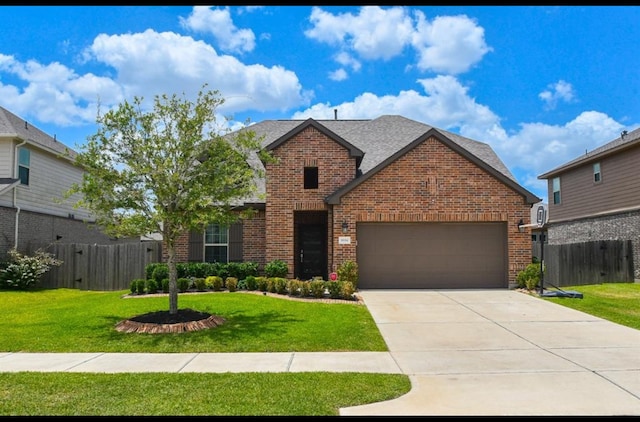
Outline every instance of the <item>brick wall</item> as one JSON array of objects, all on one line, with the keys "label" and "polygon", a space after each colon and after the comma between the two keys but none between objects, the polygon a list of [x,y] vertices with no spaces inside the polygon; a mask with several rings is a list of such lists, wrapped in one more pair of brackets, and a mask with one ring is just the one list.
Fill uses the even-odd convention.
[{"label": "brick wall", "polygon": [[[356,169],[355,159],[349,157],[349,150],[332,140],[313,127],[309,127],[271,151],[279,162],[267,164],[266,168],[268,176],[266,186],[267,197],[265,226],[266,230],[266,262],[278,259],[285,261],[290,269],[289,276],[293,276],[294,262],[294,210],[312,211],[317,210],[328,210],[328,206],[324,203],[324,198],[354,178]],[[318,189],[304,189],[304,166],[318,167]],[[329,232],[328,245],[333,243]]]},{"label": "brick wall", "polygon": [[266,243],[265,228],[265,210],[260,210],[249,219],[244,220],[243,225],[243,260],[246,262],[254,262],[258,264],[261,271],[266,263],[265,252]]},{"label": "brick wall", "polygon": [[[19,252],[26,252],[32,246],[37,247],[54,243],[71,243],[104,245],[139,241],[139,239],[113,239],[96,229],[95,225],[88,224],[83,221],[22,210],[19,215],[18,248]],[[4,257],[7,251],[13,247],[15,242],[15,224],[16,212],[15,208],[0,207],[0,256]]]},{"label": "brick wall", "polygon": [[[516,223],[521,219],[528,221],[530,213],[530,205],[526,204],[522,196],[493,177],[434,138],[430,138],[379,172],[344,196],[340,204],[334,207],[333,237],[342,236],[341,221],[347,221],[349,225],[349,236],[356,240],[356,223],[364,222],[507,222],[508,244],[508,278],[510,287],[514,287],[516,274],[531,262],[531,235],[529,229],[520,234]],[[335,245],[332,259],[334,269],[346,259],[356,260],[356,241],[348,245]]]}]

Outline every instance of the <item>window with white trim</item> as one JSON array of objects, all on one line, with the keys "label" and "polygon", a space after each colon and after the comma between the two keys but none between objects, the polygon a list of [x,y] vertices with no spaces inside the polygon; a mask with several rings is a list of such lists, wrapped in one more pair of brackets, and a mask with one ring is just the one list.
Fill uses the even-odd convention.
[{"label": "window with white trim", "polygon": [[208,224],[204,233],[204,262],[211,262],[228,263],[228,253],[229,249],[228,244],[228,228],[217,224]]},{"label": "window with white trim", "polygon": [[597,183],[601,182],[601,173],[600,164],[599,162],[593,164],[593,172],[594,182]]},{"label": "window with white trim", "polygon": [[556,204],[560,204],[561,199],[560,192],[560,177],[556,177],[552,179],[553,199],[553,203]]},{"label": "window with white trim", "polygon": [[30,167],[30,150],[21,146],[18,150],[18,177],[20,180],[20,184],[28,186],[29,185]]}]

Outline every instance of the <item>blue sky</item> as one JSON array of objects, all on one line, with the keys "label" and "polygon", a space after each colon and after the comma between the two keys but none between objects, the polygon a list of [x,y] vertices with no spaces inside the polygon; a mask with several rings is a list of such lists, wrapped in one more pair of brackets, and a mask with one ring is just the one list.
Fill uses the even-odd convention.
[{"label": "blue sky", "polygon": [[537,176],[640,126],[640,6],[365,6],[210,6],[0,6],[0,104],[77,151],[94,131],[98,100],[102,110],[138,96],[151,101],[155,95],[175,93],[193,98],[205,82],[225,99],[219,117],[233,117],[232,129],[247,121],[258,122],[267,119],[333,118],[337,108],[339,118],[375,118],[384,114],[396,114],[490,144],[521,184],[547,202],[546,184]]}]

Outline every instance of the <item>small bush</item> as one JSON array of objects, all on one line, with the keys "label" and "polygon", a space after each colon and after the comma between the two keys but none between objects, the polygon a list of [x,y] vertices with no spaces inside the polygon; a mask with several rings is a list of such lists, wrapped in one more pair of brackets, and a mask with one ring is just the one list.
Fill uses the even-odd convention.
[{"label": "small bush", "polygon": [[146,293],[145,289],[146,285],[146,280],[144,279],[137,279],[136,282],[137,283],[136,288],[136,292],[141,295]]},{"label": "small bush", "polygon": [[155,266],[152,272],[152,278],[154,278],[157,282],[161,283],[163,279],[167,278],[168,280],[169,276],[169,272],[167,264],[160,264]]},{"label": "small bush", "polygon": [[358,264],[355,262],[350,260],[346,260],[339,266],[337,270],[338,280],[346,282],[351,282],[355,288],[357,285],[359,275],[358,274]]},{"label": "small bush", "polygon": [[279,277],[283,278],[287,276],[288,272],[288,265],[284,261],[276,259],[266,264],[265,269],[265,275],[269,278],[275,277]]},{"label": "small bush", "polygon": [[161,280],[161,284],[162,290],[164,293],[168,293],[170,289],[169,288],[169,278],[165,278]]},{"label": "small bush", "polygon": [[270,293],[274,293],[276,292],[276,288],[275,277],[271,277],[267,278],[267,291]]},{"label": "small bush", "polygon": [[526,268],[517,274],[516,279],[519,288],[524,288],[528,290],[532,290],[536,288],[540,280],[541,263],[532,263],[528,264]]},{"label": "small bush", "polygon": [[227,277],[225,281],[226,286],[229,292],[233,292],[237,291],[238,281],[239,280],[235,277]]},{"label": "small bush", "polygon": [[301,281],[300,288],[300,296],[304,297],[308,297],[311,296],[311,283],[308,281]]},{"label": "small bush", "polygon": [[144,280],[144,281],[146,292],[152,294],[157,292],[158,290],[158,283],[155,279],[151,278],[151,279]]},{"label": "small bush", "polygon": [[220,276],[210,276],[205,279],[206,284],[210,288],[215,291],[219,291],[222,290],[223,284],[223,278]]},{"label": "small bush", "polygon": [[267,292],[268,290],[268,278],[263,276],[257,276],[256,279],[257,289],[263,292]]},{"label": "small bush", "polygon": [[287,289],[289,295],[292,296],[300,296],[301,294],[301,283],[303,282],[296,278],[297,279],[292,279],[288,280],[286,289]]},{"label": "small bush", "polygon": [[46,252],[40,249],[36,251],[33,256],[23,255],[15,249],[8,250],[9,260],[5,268],[0,270],[0,287],[24,290],[34,287],[38,284],[42,275],[49,271],[52,266],[58,266],[62,264],[62,261],[54,258],[52,254]]},{"label": "small bush", "polygon": [[194,285],[197,291],[203,291],[207,290],[206,278],[198,277],[194,279]]},{"label": "small bush", "polygon": [[252,291],[257,289],[258,285],[256,278],[256,276],[250,275],[248,275],[244,280],[244,285],[246,289],[247,290]]},{"label": "small bush", "polygon": [[354,295],[356,289],[352,282],[348,281],[343,281],[341,287],[342,287],[341,292],[341,294],[343,299],[352,300],[354,299],[353,295]]},{"label": "small bush", "polygon": [[330,281],[325,284],[325,285],[329,293],[329,297],[334,299],[341,298],[342,296],[342,284],[345,282],[339,281]]},{"label": "small bush", "polygon": [[274,285],[274,289],[273,292],[279,294],[287,294],[287,279],[282,277],[274,277],[273,280]]},{"label": "small bush", "polygon": [[185,292],[189,289],[191,284],[191,280],[189,278],[181,277],[177,279],[177,285],[179,292]]},{"label": "small bush", "polygon": [[310,284],[310,290],[311,296],[315,297],[316,298],[320,298],[324,297],[325,291],[325,282],[321,280],[313,280],[309,282]]}]

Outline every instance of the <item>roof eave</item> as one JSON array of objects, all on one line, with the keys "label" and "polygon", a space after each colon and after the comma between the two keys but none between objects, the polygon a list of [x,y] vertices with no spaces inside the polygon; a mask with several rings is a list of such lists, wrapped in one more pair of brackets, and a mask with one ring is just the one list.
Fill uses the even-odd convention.
[{"label": "roof eave", "polygon": [[563,165],[540,175],[537,178],[541,180],[548,179],[571,170],[602,159],[619,153],[627,149],[638,146],[640,143],[640,137],[634,140],[592,155],[571,163]]}]

